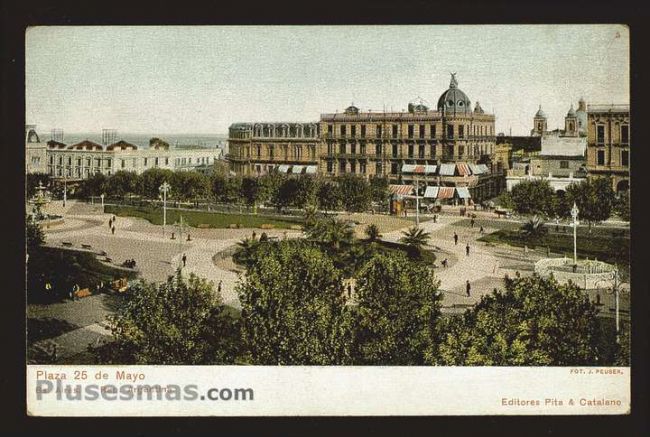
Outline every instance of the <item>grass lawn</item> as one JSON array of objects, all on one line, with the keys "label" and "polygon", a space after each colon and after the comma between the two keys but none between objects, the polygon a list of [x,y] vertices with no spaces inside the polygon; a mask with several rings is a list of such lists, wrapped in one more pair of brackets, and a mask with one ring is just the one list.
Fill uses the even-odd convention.
[{"label": "grass lawn", "polygon": [[[172,209],[167,209],[167,223],[172,224],[180,221],[180,215],[182,214],[184,223],[194,227],[227,228],[231,225],[238,225],[243,228],[260,228],[264,225],[271,225],[275,228],[288,229],[294,226],[302,224],[302,218],[278,218],[258,215],[234,214],[214,212],[196,211],[180,211]],[[139,217],[147,220],[151,223],[157,225],[162,225],[163,215],[162,208],[146,207],[124,206],[107,205],[104,212],[118,216],[124,216]]]},{"label": "grass lawn", "polygon": [[[107,284],[114,279],[126,277],[131,278],[135,277],[136,273],[112,268],[98,261],[93,253],[46,247],[42,247],[30,255],[27,267],[27,287],[29,303],[43,303],[59,301],[67,297],[69,292],[76,283],[81,289],[86,288],[93,290],[98,283],[103,282]],[[49,295],[45,293],[43,279],[50,282],[54,288]]]},{"label": "grass lawn", "polygon": [[[621,230],[598,228],[593,228],[590,235],[586,228],[579,228],[577,238],[577,248],[578,256],[583,258],[587,257],[611,263],[616,263],[620,266],[627,266],[629,262],[629,255],[630,243],[629,234]],[[526,245],[531,248],[539,247],[544,248],[548,247],[553,252],[573,256],[573,235],[571,231],[557,233],[552,230],[538,242],[529,242],[519,233],[518,229],[503,229],[479,238],[479,241],[494,243],[503,243],[513,246],[522,247]]]}]

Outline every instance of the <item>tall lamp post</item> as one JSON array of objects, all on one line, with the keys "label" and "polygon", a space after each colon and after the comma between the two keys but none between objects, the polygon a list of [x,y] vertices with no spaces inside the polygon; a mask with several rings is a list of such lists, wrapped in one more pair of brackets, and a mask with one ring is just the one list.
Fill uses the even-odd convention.
[{"label": "tall lamp post", "polygon": [[101,200],[102,210],[103,213],[104,211],[104,198],[105,196],[103,192],[100,196]]},{"label": "tall lamp post", "polygon": [[166,206],[167,194],[170,188],[171,188],[169,184],[165,182],[159,187],[159,191],[162,193],[163,199],[163,229],[162,227],[163,233],[163,238],[165,234],[166,218]]},{"label": "tall lamp post", "polygon": [[571,210],[571,216],[573,220],[572,224],[573,228],[573,233],[574,253],[574,265],[577,265],[577,227],[579,223],[577,219],[578,217],[579,210],[575,202]]}]

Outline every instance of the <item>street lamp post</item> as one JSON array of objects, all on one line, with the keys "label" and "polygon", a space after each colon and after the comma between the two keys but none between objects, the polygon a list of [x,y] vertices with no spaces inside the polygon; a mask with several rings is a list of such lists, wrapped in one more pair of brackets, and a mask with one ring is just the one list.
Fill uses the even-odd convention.
[{"label": "street lamp post", "polygon": [[579,210],[575,202],[571,210],[571,216],[573,220],[572,227],[573,225],[574,259],[574,265],[577,265],[577,227],[579,223],[577,219],[578,217]]},{"label": "street lamp post", "polygon": [[167,194],[170,188],[171,188],[169,184],[165,182],[159,187],[159,191],[162,193],[163,199],[163,228],[162,226],[163,234],[163,238],[165,234],[166,218],[166,206]]},{"label": "street lamp post", "polygon": [[104,210],[104,199],[105,195],[102,193],[100,196],[101,200],[102,209],[102,213]]}]

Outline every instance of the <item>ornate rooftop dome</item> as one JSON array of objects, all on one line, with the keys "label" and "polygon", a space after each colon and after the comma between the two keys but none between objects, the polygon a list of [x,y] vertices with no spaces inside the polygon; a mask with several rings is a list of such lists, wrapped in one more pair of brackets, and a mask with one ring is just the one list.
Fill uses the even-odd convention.
[{"label": "ornate rooftop dome", "polygon": [[573,105],[571,105],[570,109],[567,114],[567,117],[575,117],[576,115],[576,113],[573,107]]},{"label": "ornate rooftop dome", "polygon": [[437,107],[439,112],[452,113],[466,113],[471,112],[471,102],[464,92],[458,88],[458,83],[455,77],[456,73],[451,73],[451,79],[449,87],[439,98]]},{"label": "ornate rooftop dome", "polygon": [[536,114],[535,115],[536,118],[546,118],[546,114],[544,112],[541,108],[541,104]]},{"label": "ornate rooftop dome", "polygon": [[358,114],[359,112],[359,108],[357,107],[352,103],[350,106],[345,109],[345,114]]}]

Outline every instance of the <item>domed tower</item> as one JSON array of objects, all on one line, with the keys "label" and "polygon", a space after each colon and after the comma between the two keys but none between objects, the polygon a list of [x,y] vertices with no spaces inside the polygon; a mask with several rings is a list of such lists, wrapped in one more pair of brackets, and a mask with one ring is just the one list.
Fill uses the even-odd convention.
[{"label": "domed tower", "polygon": [[448,115],[463,114],[469,114],[472,112],[471,107],[471,102],[464,92],[458,88],[458,83],[455,77],[456,73],[451,73],[451,79],[449,87],[440,97],[438,101],[437,108],[444,116]]},{"label": "domed tower", "polygon": [[547,129],[547,118],[545,114],[540,105],[538,110],[534,117],[534,126],[531,132],[531,136],[543,136]]},{"label": "domed tower", "polygon": [[578,109],[576,113],[578,124],[578,132],[579,136],[587,136],[587,114],[586,103],[584,99],[585,98],[581,98],[578,103]]},{"label": "domed tower", "polygon": [[570,109],[567,114],[565,118],[565,136],[578,136],[578,120],[576,112],[573,107],[573,105],[571,105]]}]

